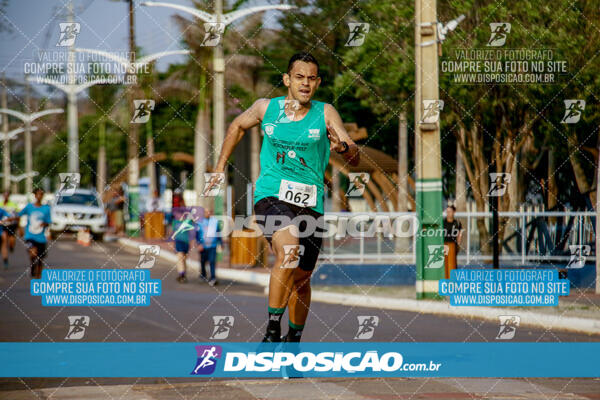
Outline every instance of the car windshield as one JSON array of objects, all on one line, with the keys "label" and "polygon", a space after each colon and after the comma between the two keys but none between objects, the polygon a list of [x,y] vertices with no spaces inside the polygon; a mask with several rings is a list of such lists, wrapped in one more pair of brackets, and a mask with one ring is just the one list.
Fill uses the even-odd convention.
[{"label": "car windshield", "polygon": [[66,204],[73,204],[98,207],[99,206],[97,198],[94,194],[86,194],[76,193],[70,196],[62,196],[58,198],[57,204],[63,205]]}]

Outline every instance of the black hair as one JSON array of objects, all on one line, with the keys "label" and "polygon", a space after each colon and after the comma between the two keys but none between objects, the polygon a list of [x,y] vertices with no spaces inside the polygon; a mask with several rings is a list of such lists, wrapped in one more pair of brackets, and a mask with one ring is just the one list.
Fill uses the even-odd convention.
[{"label": "black hair", "polygon": [[319,64],[315,57],[311,54],[306,52],[301,52],[294,54],[290,59],[288,64],[287,73],[289,74],[293,68],[293,64],[297,61],[301,61],[315,64],[317,67],[317,76],[319,75],[320,67],[319,69]]},{"label": "black hair", "polygon": [[44,192],[43,188],[39,187],[35,187],[32,192],[35,196],[36,193],[42,191],[40,192]]}]

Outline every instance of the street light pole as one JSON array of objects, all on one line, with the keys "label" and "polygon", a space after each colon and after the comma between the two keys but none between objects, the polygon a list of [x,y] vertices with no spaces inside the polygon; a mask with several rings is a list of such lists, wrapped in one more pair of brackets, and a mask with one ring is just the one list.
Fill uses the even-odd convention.
[{"label": "street light pole", "polygon": [[[10,131],[4,130],[4,133],[2,133],[1,139],[3,143],[3,172],[5,173],[4,186],[4,190],[10,190],[10,185],[11,181],[10,178],[11,174],[10,159],[10,140],[14,139],[20,133],[25,132],[25,127],[19,127],[21,128],[14,129]],[[34,126],[30,127],[30,131],[34,131],[38,128]],[[5,120],[9,120],[8,119],[8,116],[4,116]],[[6,127],[8,126],[8,122],[6,121]]]},{"label": "street light pole", "polygon": [[[223,41],[219,40],[213,51],[213,145],[213,166],[216,166],[225,135],[225,121],[224,78],[225,66],[222,42]],[[175,4],[149,1],[142,2],[141,5],[150,7],[154,6],[172,8],[188,13],[205,22],[216,24],[224,24],[225,27],[235,21],[248,15],[258,12],[270,10],[289,10],[297,7],[289,5],[275,5],[255,6],[223,14],[223,5],[222,0],[215,0],[215,5],[214,14],[210,14],[195,8]],[[194,192],[199,193],[203,190],[198,186],[200,181],[194,178]],[[202,174],[207,171],[201,171],[196,168],[196,174]],[[202,144],[196,144],[195,151],[197,151]],[[200,139],[198,134],[195,140]],[[225,180],[227,181],[227,174],[225,174]],[[223,202],[217,200],[217,204]],[[227,187],[227,182],[225,182],[225,187]]]},{"label": "street light pole", "polygon": [[[68,172],[79,173],[79,151],[78,128],[77,94],[72,91],[67,94],[68,98],[67,114],[68,124],[68,145],[70,150],[68,153]],[[67,84],[71,87],[76,84],[75,67],[75,61],[74,40],[68,50]],[[71,25],[74,21],[73,1],[69,1],[69,16],[68,21]]]},{"label": "street light pole", "polygon": [[[32,174],[32,154],[31,137],[30,132],[35,129],[31,126],[33,121],[41,117],[52,114],[63,113],[64,109],[50,109],[38,112],[28,114],[5,108],[1,108],[0,113],[11,115],[19,119],[24,123],[25,129],[24,128],[25,136],[25,164],[26,192],[27,194],[31,193],[33,188]],[[7,171],[4,171],[5,175]]]},{"label": "street light pole", "polygon": [[[416,291],[417,299],[438,297],[438,280],[445,276],[443,249],[444,241],[442,234],[442,197],[440,129],[439,114],[437,119],[424,119],[424,101],[439,109],[438,68],[438,29],[436,7],[436,0],[415,0],[415,52],[416,60],[415,109],[416,173],[417,177],[416,188],[416,211],[420,226],[419,234],[417,238],[416,261],[417,270]],[[423,233],[433,231],[432,235]]]},{"label": "street light pole", "polygon": [[72,172],[79,173],[79,149],[78,124],[77,95],[88,88],[97,84],[110,83],[107,79],[102,78],[93,80],[80,84],[72,83],[70,75],[68,78],[69,83],[65,84],[53,79],[41,77],[28,77],[26,81],[42,84],[47,84],[55,87],[67,94],[68,104],[67,108],[68,112],[68,145],[69,149],[68,156],[68,172]]},{"label": "street light pole", "polygon": [[[3,144],[3,171],[5,175],[4,179],[3,184],[4,191],[10,190],[10,183],[11,185],[10,176],[11,172],[10,157],[10,142],[5,140]],[[3,89],[1,102],[0,106],[4,109],[8,109],[7,88],[4,74],[3,73],[2,79]],[[2,124],[5,137],[8,135],[9,126],[7,114],[2,116],[3,122]]]},{"label": "street light pole", "polygon": [[[139,190],[138,186],[139,180],[139,162],[138,147],[139,135],[136,124],[131,124],[128,141],[128,182],[130,198],[129,208],[132,214],[128,229],[132,232],[139,232]],[[148,64],[162,57],[173,55],[186,55],[191,52],[188,50],[177,50],[158,52],[140,58],[136,60],[132,51],[130,59],[105,51],[85,48],[75,48],[76,52],[92,54],[98,55],[119,63],[125,69],[127,76],[131,76],[137,73]],[[129,105],[129,109],[133,108],[134,93],[130,93],[128,97]],[[154,168],[154,164],[152,161],[149,168]]]}]

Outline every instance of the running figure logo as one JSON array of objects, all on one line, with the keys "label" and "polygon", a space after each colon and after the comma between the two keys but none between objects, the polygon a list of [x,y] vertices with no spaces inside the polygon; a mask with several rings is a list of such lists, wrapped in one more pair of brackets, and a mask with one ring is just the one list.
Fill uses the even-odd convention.
[{"label": "running figure logo", "polygon": [[221,187],[225,181],[225,177],[224,173],[204,173],[205,183],[203,191],[203,196],[208,197],[214,197],[219,195],[221,191]]},{"label": "running figure logo", "polygon": [[65,340],[75,340],[82,339],[84,336],[86,327],[89,327],[90,317],[88,316],[68,316],[69,323],[70,327],[66,337],[65,336]]},{"label": "running figure logo", "polygon": [[171,237],[171,240],[179,239],[181,234],[188,232],[195,229],[195,223],[201,218],[202,212],[202,208],[200,207],[193,206],[186,209],[186,211],[182,213],[180,217],[175,220],[179,222],[177,227],[174,231]]},{"label": "running figure logo", "polygon": [[292,269],[298,267],[300,261],[300,257],[304,254],[305,247],[302,245],[284,245],[284,260],[280,268],[288,268]]},{"label": "running figure logo", "polygon": [[208,346],[205,345],[201,346],[195,346],[198,357],[196,365],[194,369],[191,373],[191,375],[210,375],[215,371],[217,363],[217,359],[220,359],[222,355],[222,350],[221,346]]},{"label": "running figure logo", "polygon": [[377,327],[379,322],[379,316],[357,316],[359,326],[357,333],[354,338],[360,340],[367,340],[372,338],[374,333],[375,327]]},{"label": "running figure logo", "polygon": [[56,195],[63,196],[69,196],[73,195],[75,190],[79,187],[80,181],[80,173],[59,173],[60,187]]},{"label": "running figure logo", "polygon": [[505,315],[503,316],[499,316],[500,324],[499,332],[496,338],[498,340],[509,340],[514,338],[516,332],[516,328],[520,325],[520,317],[512,315]]},{"label": "running figure logo", "polygon": [[143,268],[147,269],[153,267],[156,261],[157,256],[160,254],[160,245],[139,245],[140,256],[137,264],[135,268]]},{"label": "running figure logo", "polygon": [[445,245],[428,245],[428,258],[426,264],[424,268],[429,269],[436,269],[444,267],[444,257],[448,254],[449,250],[449,246]]},{"label": "running figure logo", "polygon": [[152,111],[154,110],[155,104],[155,100],[142,99],[140,100],[134,100],[134,115],[130,123],[144,123],[148,122]]},{"label": "running figure logo", "polygon": [[275,123],[289,123],[293,121],[295,117],[295,113],[300,107],[299,101],[294,99],[292,100],[278,100],[279,106],[279,113]]},{"label": "running figure logo", "polygon": [[370,179],[370,175],[365,172],[361,172],[357,173],[349,173],[348,175],[350,183],[346,195],[348,197],[358,197],[362,196],[368,183]]},{"label": "running figure logo", "polygon": [[579,99],[573,99],[571,100],[564,100],[565,108],[565,113],[561,123],[569,124],[573,124],[578,123],[580,119],[583,112],[586,104],[585,100]]},{"label": "running figure logo", "polygon": [[486,46],[493,47],[499,47],[504,45],[508,34],[511,30],[511,24],[506,22],[499,23],[490,23],[491,35],[489,40]]},{"label": "running figure logo", "polygon": [[569,262],[566,267],[570,269],[579,269],[584,267],[587,258],[590,254],[591,250],[591,245],[569,245],[571,256]]},{"label": "running figure logo", "polygon": [[423,115],[421,119],[421,123],[437,123],[439,119],[440,114],[444,107],[444,100],[423,100]]},{"label": "running figure logo", "polygon": [[511,173],[489,173],[490,179],[490,188],[486,196],[493,197],[500,197],[504,195],[506,191],[511,180]]},{"label": "running figure logo", "polygon": [[229,335],[230,331],[233,327],[234,321],[235,320],[233,316],[213,316],[214,327],[211,335],[209,339],[217,340],[221,340],[226,339]]},{"label": "running figure logo", "polygon": [[348,22],[349,32],[350,30],[348,39],[345,44],[345,46],[350,47],[354,47],[361,46],[364,42],[366,35],[369,31],[370,25],[369,23],[354,23],[350,22],[349,24]]},{"label": "running figure logo", "polygon": [[211,47],[217,46],[219,44],[225,28],[225,23],[219,23],[209,22],[204,24],[205,34],[204,38],[200,45],[202,46]]},{"label": "running figure logo", "polygon": [[66,23],[59,23],[60,35],[59,39],[56,45],[58,47],[64,47],[73,46],[75,42],[77,36],[80,32],[80,23],[74,23],[68,22]]}]

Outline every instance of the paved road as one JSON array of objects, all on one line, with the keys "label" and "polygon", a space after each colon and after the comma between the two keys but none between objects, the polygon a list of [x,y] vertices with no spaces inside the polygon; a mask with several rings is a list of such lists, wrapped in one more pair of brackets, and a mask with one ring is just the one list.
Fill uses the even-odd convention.
[{"label": "paved road", "polygon": [[[68,330],[68,315],[90,315],[90,324],[82,341],[103,342],[149,342],[153,341],[196,342],[208,341],[213,329],[212,315],[232,315],[236,321],[227,341],[260,341],[265,328],[266,298],[262,289],[255,286],[224,281],[214,288],[201,283],[193,275],[187,284],[177,284],[174,265],[160,260],[152,270],[152,278],[162,280],[163,293],[147,307],[42,307],[39,297],[30,297],[28,268],[24,248],[20,245],[12,255],[10,269],[0,271],[0,341],[62,342]],[[57,399],[64,388],[81,385],[81,399],[138,398],[157,399],[184,398],[247,399],[266,398],[270,399],[319,398],[357,399],[370,398],[513,398],[573,398],[600,399],[600,381],[591,379],[359,379],[313,379],[283,384],[276,380],[212,380],[201,383],[187,378],[175,379],[55,379],[0,379],[0,390],[20,390],[6,398],[46,398],[50,392]],[[303,341],[353,341],[358,329],[357,315],[377,315],[380,321],[370,341],[423,342],[431,341],[476,342],[495,341],[499,329],[497,324],[474,319],[455,318],[407,312],[313,303]],[[138,255],[114,243],[94,244],[86,249],[70,239],[56,241],[50,249],[46,262],[49,268],[133,268],[137,262]],[[524,327],[519,327],[513,340],[524,342],[566,342],[599,341],[600,337]],[[57,392],[46,388],[52,387],[62,387]],[[176,393],[187,393],[182,397]]]}]

